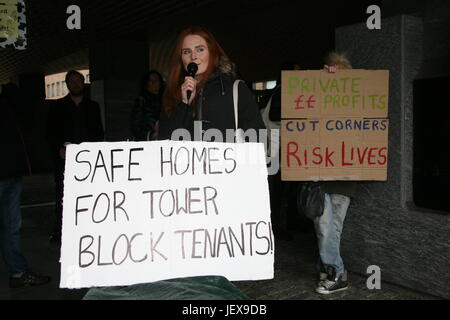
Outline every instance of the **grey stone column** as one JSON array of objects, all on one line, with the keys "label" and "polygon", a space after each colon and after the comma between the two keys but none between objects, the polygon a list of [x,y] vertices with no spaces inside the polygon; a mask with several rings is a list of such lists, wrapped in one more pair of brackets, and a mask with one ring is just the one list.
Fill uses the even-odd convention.
[{"label": "grey stone column", "polygon": [[133,104],[139,93],[139,82],[141,77],[149,68],[149,54],[148,45],[146,41],[131,40],[123,38],[119,39],[107,40],[91,44],[89,56],[90,64],[91,94],[91,98],[100,104],[102,111],[102,118],[105,129],[105,137],[106,141],[125,141],[131,137],[130,124],[130,114]]},{"label": "grey stone column", "polygon": [[413,200],[413,82],[419,73],[423,54],[424,29],[422,19],[411,16],[398,16],[382,20],[382,30],[368,30],[365,23],[356,25],[341,27],[336,30],[336,49],[347,53],[355,69],[390,69],[389,120],[389,149],[388,182],[359,182],[357,196],[350,206],[344,227],[341,246],[343,259],[350,271],[366,274],[368,266],[375,265],[380,266],[382,280],[450,299],[450,215],[438,214],[429,210],[416,207]]}]

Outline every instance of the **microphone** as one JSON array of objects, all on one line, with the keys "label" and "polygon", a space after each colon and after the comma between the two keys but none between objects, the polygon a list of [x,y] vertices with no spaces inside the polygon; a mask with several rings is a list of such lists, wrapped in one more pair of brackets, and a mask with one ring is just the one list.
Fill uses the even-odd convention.
[{"label": "microphone", "polygon": [[[196,63],[192,62],[188,64],[187,69],[187,76],[194,78],[196,73],[198,69],[198,65]],[[187,100],[189,101],[190,98],[192,94],[192,92],[193,91],[189,90],[187,92]]]}]

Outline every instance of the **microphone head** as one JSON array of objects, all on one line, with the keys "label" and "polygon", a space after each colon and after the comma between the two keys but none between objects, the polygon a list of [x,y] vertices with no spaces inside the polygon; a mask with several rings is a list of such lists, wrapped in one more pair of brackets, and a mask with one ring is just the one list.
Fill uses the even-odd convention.
[{"label": "microphone head", "polygon": [[198,65],[196,63],[192,62],[190,63],[189,63],[187,67],[187,71],[188,75],[194,77],[198,69]]}]

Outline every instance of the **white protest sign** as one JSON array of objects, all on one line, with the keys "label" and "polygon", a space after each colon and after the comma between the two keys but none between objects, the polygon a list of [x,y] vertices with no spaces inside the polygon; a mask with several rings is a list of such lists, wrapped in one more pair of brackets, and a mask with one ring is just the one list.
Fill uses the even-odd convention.
[{"label": "white protest sign", "polygon": [[250,143],[240,144],[170,141],[149,142],[84,143],[68,146],[66,156],[61,257],[61,288],[73,288],[129,285],[182,277],[220,275],[231,281],[273,279],[274,243],[270,219],[270,206],[264,148],[263,143]]}]

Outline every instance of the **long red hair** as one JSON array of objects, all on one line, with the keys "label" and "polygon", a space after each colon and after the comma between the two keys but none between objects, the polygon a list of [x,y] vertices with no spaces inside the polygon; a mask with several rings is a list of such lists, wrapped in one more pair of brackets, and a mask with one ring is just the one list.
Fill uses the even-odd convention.
[{"label": "long red hair", "polygon": [[219,65],[220,63],[221,56],[227,57],[227,56],[222,48],[211,33],[203,27],[197,26],[191,26],[184,29],[179,35],[176,42],[176,45],[173,51],[170,62],[170,71],[165,92],[163,98],[163,104],[166,114],[170,116],[174,105],[182,100],[181,93],[181,84],[183,83],[186,72],[183,65],[181,56],[182,46],[185,37],[189,35],[197,35],[203,38],[207,44],[209,52],[209,61],[208,66],[197,85],[196,91],[198,92],[202,89],[206,82]]}]

